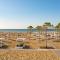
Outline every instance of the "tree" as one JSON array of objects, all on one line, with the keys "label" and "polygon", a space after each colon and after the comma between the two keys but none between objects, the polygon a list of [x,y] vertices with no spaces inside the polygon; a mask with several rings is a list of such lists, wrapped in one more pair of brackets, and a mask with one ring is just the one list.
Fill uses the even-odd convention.
[{"label": "tree", "polygon": [[46,28],[53,26],[50,22],[45,22],[43,25],[43,27],[48,27]]},{"label": "tree", "polygon": [[33,27],[31,26],[26,27],[29,29],[30,37],[31,37]]},{"label": "tree", "polygon": [[[58,23],[55,28],[56,28],[58,34],[56,35],[59,35],[59,39],[58,40],[60,39],[60,23]],[[57,38],[58,38],[58,37],[57,36]]]},{"label": "tree", "polygon": [[56,28],[60,29],[60,24],[59,22],[56,26]]},{"label": "tree", "polygon": [[43,24],[43,28],[45,32],[46,42],[46,49],[47,47],[47,28],[52,26],[50,22],[46,22]]},{"label": "tree", "polygon": [[39,42],[40,40],[40,32],[42,31],[42,27],[41,26],[37,26],[36,28],[39,34]]},{"label": "tree", "polygon": [[47,45],[47,30],[49,27],[53,27],[53,26],[50,22],[46,22],[43,24],[44,32],[45,30],[46,42],[46,48],[48,48]]}]

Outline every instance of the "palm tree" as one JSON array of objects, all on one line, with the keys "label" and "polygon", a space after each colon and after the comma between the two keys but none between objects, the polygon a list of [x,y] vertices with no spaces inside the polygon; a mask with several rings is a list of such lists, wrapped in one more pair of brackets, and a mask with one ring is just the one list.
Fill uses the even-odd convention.
[{"label": "palm tree", "polygon": [[40,40],[40,32],[42,31],[42,27],[41,26],[37,26],[36,28],[39,34],[39,42]]},{"label": "palm tree", "polygon": [[33,26],[29,26],[27,27],[28,29],[30,34],[30,38],[31,37]]}]

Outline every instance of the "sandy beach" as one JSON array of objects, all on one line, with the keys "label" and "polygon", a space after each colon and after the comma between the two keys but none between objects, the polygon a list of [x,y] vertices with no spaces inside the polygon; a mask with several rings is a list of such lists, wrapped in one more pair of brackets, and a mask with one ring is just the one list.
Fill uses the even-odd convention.
[{"label": "sandy beach", "polygon": [[[47,47],[48,47],[50,48],[45,48],[46,46],[46,38],[45,33],[43,34],[44,33],[40,34],[40,38],[39,39],[39,34],[34,32],[34,34],[33,32],[30,37],[30,34],[25,32],[26,33],[23,33],[19,32],[21,33],[15,32],[0,32],[0,43],[3,43],[2,45],[0,44],[0,60],[3,60],[1,59],[6,60],[6,59],[9,60],[52,60],[50,59],[55,60],[60,60],[60,41],[58,40],[59,41],[58,43],[56,39],[47,39]],[[18,44],[25,44],[23,46],[27,45],[29,47],[27,48],[28,47],[22,48],[21,45]],[[3,44],[4,45],[5,44],[7,47],[8,48],[4,47],[6,48],[1,48]],[[20,46],[17,46],[18,45]]]},{"label": "sandy beach", "polygon": [[[47,45],[55,49],[60,49],[60,40],[58,40],[58,38],[56,39],[56,37],[57,35],[55,35],[55,38],[51,38],[51,36],[49,37],[49,36],[46,37],[45,33],[40,34],[40,38],[38,33],[33,33],[31,34],[31,37],[29,33],[26,33],[26,32],[25,33],[22,33],[20,32],[19,34],[18,32],[0,32],[0,43],[1,41],[7,45],[8,45],[9,48],[16,48],[17,46],[16,45],[17,45],[17,43],[23,42],[28,45],[33,49],[33,48],[41,48],[41,47],[45,47],[46,46],[46,39],[47,39]],[[49,32],[52,35],[52,34]],[[60,38],[60,37],[59,37]]]}]

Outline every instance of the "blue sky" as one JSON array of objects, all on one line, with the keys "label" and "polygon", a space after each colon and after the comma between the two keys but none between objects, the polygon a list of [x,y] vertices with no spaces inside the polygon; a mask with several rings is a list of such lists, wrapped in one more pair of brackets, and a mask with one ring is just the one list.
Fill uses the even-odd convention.
[{"label": "blue sky", "polygon": [[17,28],[15,29],[25,28],[30,25],[34,26],[35,28],[37,25],[41,25],[45,22],[50,22],[55,25],[60,22],[60,0],[0,0],[0,28],[3,29],[3,28],[6,29],[13,29]]}]

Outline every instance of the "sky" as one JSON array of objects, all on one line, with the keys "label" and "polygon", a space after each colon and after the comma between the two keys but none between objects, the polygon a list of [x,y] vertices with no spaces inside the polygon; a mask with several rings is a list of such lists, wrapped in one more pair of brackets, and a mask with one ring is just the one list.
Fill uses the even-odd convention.
[{"label": "sky", "polygon": [[34,27],[36,27],[38,25],[43,25],[45,21],[46,22],[50,22],[55,25],[57,25],[60,21],[60,0],[0,0],[0,29],[20,29],[27,28],[27,26],[32,25]]}]

